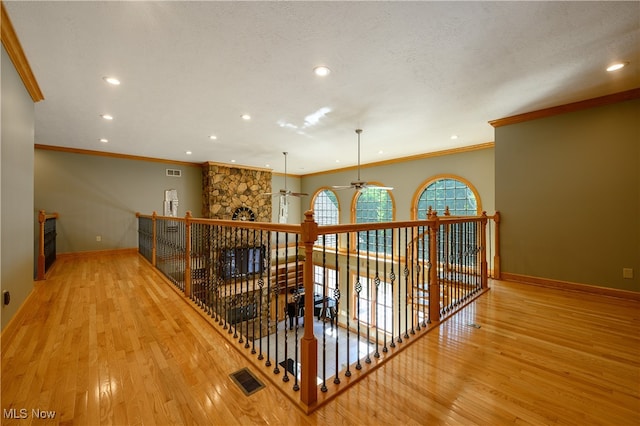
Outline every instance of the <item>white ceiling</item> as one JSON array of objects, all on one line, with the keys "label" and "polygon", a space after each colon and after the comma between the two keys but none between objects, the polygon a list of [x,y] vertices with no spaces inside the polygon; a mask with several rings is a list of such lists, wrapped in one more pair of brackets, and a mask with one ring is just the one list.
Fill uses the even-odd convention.
[{"label": "white ceiling", "polygon": [[[162,2],[61,2],[3,1],[46,100],[36,104],[35,143],[191,162],[215,161],[284,170],[283,151],[288,151],[288,172],[299,175],[351,166],[357,162],[356,128],[362,128],[362,163],[374,162],[493,141],[493,129],[487,121],[508,116],[640,87],[640,2],[192,2],[188,1]],[[606,66],[617,60],[631,63],[616,73],[605,73]],[[327,65],[333,72],[322,79],[311,72],[316,65]],[[102,76],[117,76],[123,83],[115,88],[105,83]],[[310,118],[319,111],[328,111],[314,123]],[[110,113],[116,118],[107,123],[99,115]],[[244,112],[253,116],[249,122],[239,118]]]}]

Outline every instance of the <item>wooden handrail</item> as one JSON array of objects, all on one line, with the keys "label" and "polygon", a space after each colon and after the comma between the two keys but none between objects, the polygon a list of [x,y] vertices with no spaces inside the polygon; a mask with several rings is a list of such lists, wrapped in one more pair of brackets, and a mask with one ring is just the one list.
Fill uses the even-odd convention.
[{"label": "wooden handrail", "polygon": [[45,223],[47,219],[56,219],[60,216],[56,213],[46,214],[45,210],[40,210],[38,215],[39,227],[39,244],[37,266],[37,271],[36,280],[45,280],[45,266],[44,239]]}]

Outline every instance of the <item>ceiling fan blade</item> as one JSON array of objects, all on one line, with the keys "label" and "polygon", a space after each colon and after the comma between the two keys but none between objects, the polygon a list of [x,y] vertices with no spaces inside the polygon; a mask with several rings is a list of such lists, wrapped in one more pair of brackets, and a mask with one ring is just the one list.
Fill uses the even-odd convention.
[{"label": "ceiling fan blade", "polygon": [[293,192],[289,193],[289,195],[299,197],[308,196],[308,194],[306,193],[302,193]]},{"label": "ceiling fan blade", "polygon": [[332,185],[332,189],[339,190],[343,190],[353,188],[355,187],[351,185],[341,185],[343,186],[337,185],[339,186],[334,185],[333,187]]},{"label": "ceiling fan blade", "polygon": [[393,187],[384,186],[372,185],[368,185],[367,183],[366,188],[372,189],[387,190],[389,190],[390,191],[394,189]]}]

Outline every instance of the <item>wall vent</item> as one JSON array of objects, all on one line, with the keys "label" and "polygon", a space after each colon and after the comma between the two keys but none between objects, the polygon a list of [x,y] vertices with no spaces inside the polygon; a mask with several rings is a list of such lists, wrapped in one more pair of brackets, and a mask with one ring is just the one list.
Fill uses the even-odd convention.
[{"label": "wall vent", "polygon": [[179,177],[181,177],[181,170],[177,169],[166,169],[166,176]]}]

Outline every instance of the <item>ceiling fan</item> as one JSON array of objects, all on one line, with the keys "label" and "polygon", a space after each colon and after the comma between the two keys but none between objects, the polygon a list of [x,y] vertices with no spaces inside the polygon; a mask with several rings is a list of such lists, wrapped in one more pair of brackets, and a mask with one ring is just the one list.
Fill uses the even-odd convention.
[{"label": "ceiling fan", "polygon": [[286,197],[292,196],[299,197],[307,196],[309,194],[305,193],[293,192],[287,189],[287,158],[288,152],[283,152],[285,158],[285,162],[284,185],[284,189],[280,189],[279,192],[271,193],[266,193],[262,195],[268,196],[271,195],[275,196]]},{"label": "ceiling fan", "polygon": [[357,138],[358,142],[358,155],[357,176],[357,180],[350,183],[350,185],[338,186],[334,186],[331,188],[338,190],[348,189],[352,188],[357,190],[361,192],[367,189],[393,190],[393,187],[381,186],[370,184],[365,181],[362,181],[360,175],[360,136],[363,130],[361,129],[356,129],[355,131],[358,136]]}]

